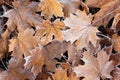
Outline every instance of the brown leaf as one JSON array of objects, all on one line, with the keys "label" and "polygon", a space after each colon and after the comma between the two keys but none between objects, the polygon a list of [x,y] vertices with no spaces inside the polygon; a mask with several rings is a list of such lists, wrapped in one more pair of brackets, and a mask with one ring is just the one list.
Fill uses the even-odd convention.
[{"label": "brown leaf", "polygon": [[119,0],[115,0],[113,1],[112,1],[105,5],[101,7],[101,8],[94,16],[94,20],[92,21],[92,25],[96,26],[97,27],[102,26],[100,25],[106,26],[111,19],[118,13],[120,12],[120,4],[119,6],[120,2]]},{"label": "brown leaf", "polygon": [[85,9],[86,14],[90,13],[89,12],[89,7],[88,9],[87,5],[85,5],[82,1],[78,0],[70,0],[72,1],[68,0],[64,0],[66,1],[61,1],[62,4],[63,2],[64,8],[63,6],[64,17],[69,17],[70,15],[70,13],[75,13],[78,8],[79,10],[80,5],[84,11]]},{"label": "brown leaf", "polygon": [[0,58],[1,60],[6,57],[7,58],[10,54],[8,52],[8,39],[7,35],[8,37],[8,32],[5,32],[1,34],[0,43]]},{"label": "brown leaf", "polygon": [[0,38],[0,60],[1,60],[6,56],[4,55],[8,55],[8,52],[7,54],[8,50],[8,47],[5,40],[4,40]]},{"label": "brown leaf", "polygon": [[10,0],[0,0],[0,5],[7,4],[7,5],[11,5],[12,3],[12,1]]},{"label": "brown leaf", "polygon": [[120,13],[118,13],[114,18],[114,20],[112,24],[111,29],[115,30],[114,31],[114,32],[118,32],[120,29],[119,25],[120,27]]},{"label": "brown leaf", "polygon": [[29,0],[19,1],[21,0],[16,0],[13,2],[14,8],[15,9],[11,9],[6,12],[2,15],[2,17],[6,17],[9,18],[6,24],[8,28],[9,32],[11,32],[15,30],[17,26],[17,29],[19,32],[23,31],[28,28],[31,28],[33,25],[34,27],[40,24],[42,19],[41,19],[39,15],[35,13],[38,6],[38,3],[36,2],[29,2]]},{"label": "brown leaf", "polygon": [[58,61],[55,59],[60,59],[62,54],[67,50],[67,42],[65,42],[53,41],[47,45],[43,48],[46,55],[45,65],[46,64],[48,68],[48,70],[54,71],[56,67],[56,65]]},{"label": "brown leaf", "polygon": [[67,71],[68,73],[67,69],[63,69],[60,67],[56,69],[55,74],[53,74],[53,78],[56,80],[79,80],[78,76],[77,78],[76,75],[74,72],[70,72],[68,76],[68,74]]},{"label": "brown leaf", "polygon": [[72,66],[76,66],[80,64],[81,62],[80,61],[81,56],[82,58],[82,53],[81,55],[80,51],[78,51],[74,45],[68,42],[67,48],[68,54],[68,61]]},{"label": "brown leaf", "polygon": [[113,73],[111,73],[113,77],[112,80],[119,80],[120,78],[120,53],[115,53],[117,54],[114,54],[110,57],[114,60],[115,64],[115,69],[111,72]]},{"label": "brown leaf", "polygon": [[[15,60],[17,59],[12,58],[9,63],[8,70],[4,71],[3,70],[0,74],[0,80],[23,80],[27,79],[34,80],[34,77],[31,72],[30,74],[30,71],[24,70],[23,63],[24,65],[24,60],[21,62],[19,63]],[[14,65],[13,66],[13,64],[14,64]]]},{"label": "brown leaf", "polygon": [[92,53],[86,52],[84,52],[82,60],[86,63],[84,65],[80,65],[76,67],[73,68],[74,72],[78,75],[77,76],[81,77],[85,77],[85,80],[100,80],[100,76],[102,79],[109,78],[111,78],[110,72],[114,69],[114,65],[112,59],[110,62],[109,59],[110,55],[107,55],[105,51],[101,50],[97,55],[97,58],[94,57]]},{"label": "brown leaf", "polygon": [[49,70],[47,70],[47,66],[43,66],[42,71],[43,72],[41,72],[37,75],[36,80],[48,80],[46,79],[50,78],[50,80],[53,80],[52,75],[51,75]]},{"label": "brown leaf", "polygon": [[113,0],[86,0],[85,3],[87,5],[90,7],[101,7],[107,3],[112,2],[110,1],[115,1]]},{"label": "brown leaf", "polygon": [[29,50],[30,50],[36,47],[39,43],[39,37],[35,36],[32,35],[35,33],[33,29],[27,29],[24,31],[19,33],[17,38],[12,39],[10,40],[9,51],[14,51],[12,52],[16,54],[13,54],[14,57],[18,59],[19,57],[20,59],[23,53],[25,57],[29,56],[30,55]]},{"label": "brown leaf", "polygon": [[114,46],[115,51],[120,52],[120,45],[119,47],[120,43],[120,36],[116,34],[114,34],[113,36],[112,34],[112,38],[114,43],[113,47]]},{"label": "brown leaf", "polygon": [[45,57],[46,59],[44,52],[43,52],[41,47],[38,47],[30,51],[31,54],[29,56],[25,57],[26,63],[24,65],[26,69],[32,68],[31,71],[32,72],[33,72],[35,76],[38,75],[39,71],[40,73],[42,69],[42,65],[43,66],[45,62]]}]

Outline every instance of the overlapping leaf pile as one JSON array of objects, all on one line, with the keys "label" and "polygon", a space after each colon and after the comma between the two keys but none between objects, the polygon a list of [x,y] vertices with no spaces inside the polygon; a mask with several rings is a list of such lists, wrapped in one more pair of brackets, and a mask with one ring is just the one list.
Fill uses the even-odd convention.
[{"label": "overlapping leaf pile", "polygon": [[1,36],[0,41],[0,80],[110,80],[120,80],[120,22],[120,0],[62,0],[42,0],[38,1],[34,0],[0,0],[1,9],[0,24],[0,32]]}]

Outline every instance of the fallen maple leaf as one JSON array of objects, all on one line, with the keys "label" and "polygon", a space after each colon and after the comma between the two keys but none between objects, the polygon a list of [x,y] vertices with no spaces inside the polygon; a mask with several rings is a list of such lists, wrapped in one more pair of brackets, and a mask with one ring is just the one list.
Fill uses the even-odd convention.
[{"label": "fallen maple leaf", "polygon": [[26,63],[24,65],[26,69],[32,68],[31,71],[32,72],[33,72],[35,76],[38,75],[39,71],[40,73],[42,69],[43,64],[44,66],[46,56],[45,56],[44,52],[43,52],[41,47],[38,47],[30,51],[31,55],[30,55],[26,57],[25,56]]},{"label": "fallen maple leaf", "polygon": [[54,39],[60,41],[64,40],[63,39],[63,35],[61,31],[61,29],[65,29],[65,27],[64,23],[57,19],[58,20],[55,20],[52,24],[49,20],[45,20],[40,26],[36,33],[37,36],[40,36],[41,40],[41,41],[44,45],[52,41],[53,39],[53,35],[54,37]]},{"label": "fallen maple leaf", "polygon": [[81,6],[83,10],[84,9],[86,12],[87,15],[89,12],[89,7],[88,9],[87,5],[84,5],[86,4],[79,0],[60,0],[61,4],[62,3],[64,7],[63,6],[64,17],[69,17],[70,15],[70,13],[75,13],[77,9],[79,9],[80,5]]},{"label": "fallen maple leaf", "polygon": [[43,48],[44,52],[46,56],[45,63],[47,66],[48,70],[54,71],[56,67],[57,61],[58,63],[57,58],[59,60],[62,56],[62,55],[67,49],[67,42],[51,41],[53,42],[51,42]]},{"label": "fallen maple leaf", "polygon": [[[24,69],[23,65],[25,61],[23,59],[21,62],[17,62],[15,58],[13,58],[9,61],[9,65],[7,70],[1,72],[0,75],[0,80],[26,80],[27,79],[34,80],[34,77],[31,72]],[[13,66],[13,64],[14,64],[14,65]]]},{"label": "fallen maple leaf", "polygon": [[23,53],[25,57],[26,57],[30,55],[29,50],[30,50],[36,47],[39,43],[39,37],[35,36],[33,36],[35,32],[34,31],[33,29],[26,29],[25,31],[18,33],[18,37],[13,39],[10,39],[9,50],[9,52],[12,51],[16,53],[12,55],[16,58],[16,59],[21,58],[21,57]]},{"label": "fallen maple leaf", "polygon": [[0,59],[3,60],[1,59],[5,58],[5,55],[7,57],[9,57],[7,56],[11,54],[8,54],[8,39],[6,35],[6,33],[4,33],[0,36],[2,36],[2,38],[0,38]]},{"label": "fallen maple leaf", "polygon": [[118,32],[120,29],[119,25],[120,27],[120,13],[118,13],[114,18],[114,20],[112,24],[111,29],[115,30],[114,31],[114,32]]},{"label": "fallen maple leaf", "polygon": [[108,3],[112,1],[115,1],[113,0],[86,0],[85,3],[87,6],[92,7],[96,7],[100,8],[101,7],[107,3]]},{"label": "fallen maple leaf", "polygon": [[108,22],[118,13],[120,13],[120,4],[119,6],[120,2],[119,0],[115,0],[113,1],[112,1],[107,4],[106,4],[103,6],[101,8],[94,16],[94,18],[92,22],[92,26],[93,25],[97,27],[102,26],[100,25],[107,26]]},{"label": "fallen maple leaf", "polygon": [[14,5],[14,9],[11,9],[4,13],[1,17],[5,17],[9,18],[6,24],[8,29],[9,29],[10,32],[14,31],[17,26],[17,30],[20,32],[23,31],[28,28],[30,28],[34,26],[36,26],[41,23],[42,19],[39,15],[35,13],[38,6],[38,3],[36,2],[29,2],[29,0],[22,1],[18,0],[14,0],[13,5]]},{"label": "fallen maple leaf", "polygon": [[53,18],[52,17],[53,15],[57,17],[57,16],[62,17],[63,17],[62,6],[57,0],[41,0],[41,1],[38,8],[39,11],[42,11],[41,16],[43,16],[47,19]]},{"label": "fallen maple leaf", "polygon": [[112,37],[114,44],[113,44],[115,51],[120,52],[120,48],[119,43],[120,45],[119,40],[120,42],[120,36],[116,34],[112,35]]},{"label": "fallen maple leaf", "polygon": [[98,39],[98,36],[97,38],[96,34],[98,31],[96,27],[94,27],[91,25],[92,17],[91,15],[87,15],[84,11],[77,10],[76,14],[75,12],[76,15],[70,14],[70,17],[65,19],[64,24],[65,22],[65,25],[70,27],[71,28],[65,31],[63,31],[64,36],[64,40],[69,41],[71,41],[71,43],[76,42],[74,41],[78,40],[77,47],[79,49],[81,49],[88,46],[88,43],[91,42],[95,47]]},{"label": "fallen maple leaf", "polygon": [[75,76],[77,75],[73,72],[70,72],[68,76],[68,72],[67,69],[63,69],[60,67],[55,70],[55,74],[52,75],[54,79],[55,80],[79,80],[79,78]]},{"label": "fallen maple leaf", "polygon": [[51,79],[49,80],[53,80],[52,75],[51,75],[49,70],[47,70],[47,66],[43,66],[42,69],[42,71],[36,76],[36,80],[45,80],[43,79],[48,80],[49,77]]},{"label": "fallen maple leaf", "polygon": [[105,51],[101,50],[99,53],[98,51],[97,58],[94,57],[92,53],[86,52],[83,53],[83,57],[82,60],[83,60],[85,64],[84,65],[80,65],[76,67],[73,68],[73,70],[77,75],[79,77],[84,77],[85,80],[100,80],[100,76],[102,79],[108,78],[112,78],[112,75],[111,77],[110,72],[114,69],[114,65],[112,59],[110,62],[109,59],[110,55],[107,55]]},{"label": "fallen maple leaf", "polygon": [[113,76],[112,80],[119,80],[120,78],[120,53],[115,53],[117,54],[113,54],[111,57],[115,63],[115,67],[111,74]]}]

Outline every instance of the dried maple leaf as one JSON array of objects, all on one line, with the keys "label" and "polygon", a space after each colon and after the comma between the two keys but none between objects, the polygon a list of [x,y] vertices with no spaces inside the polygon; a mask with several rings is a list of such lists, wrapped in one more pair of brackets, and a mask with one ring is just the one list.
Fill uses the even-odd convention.
[{"label": "dried maple leaf", "polygon": [[61,31],[61,29],[65,29],[65,27],[64,23],[59,20],[55,20],[52,24],[49,20],[45,20],[40,26],[39,28],[41,28],[37,30],[36,35],[39,36],[40,36],[41,40],[41,41],[44,45],[52,41],[53,39],[53,35],[54,37],[54,39],[60,41],[64,40],[63,39],[63,35]]},{"label": "dried maple leaf", "polygon": [[[0,74],[0,80],[26,80],[27,79],[34,80],[34,77],[30,71],[24,70],[24,69],[23,65],[25,61],[23,59],[23,61],[18,63],[16,60],[17,59],[12,58],[9,63],[8,69],[6,71],[2,71]],[[13,66],[13,64],[14,64],[14,65]]]},{"label": "dried maple leaf", "polygon": [[38,6],[38,3],[36,2],[29,2],[29,0],[19,1],[21,0],[14,0],[13,5],[14,5],[14,9],[11,9],[6,12],[2,15],[2,17],[6,17],[9,18],[6,24],[8,29],[10,32],[14,31],[17,26],[17,29],[19,32],[23,31],[28,28],[31,28],[31,26],[36,26],[41,23],[41,19],[42,20],[39,15],[35,13]]},{"label": "dried maple leaf", "polygon": [[90,7],[100,7],[106,4],[107,3],[112,2],[110,1],[115,1],[113,0],[86,0],[85,3],[87,5]]},{"label": "dried maple leaf", "polygon": [[111,73],[113,77],[112,80],[119,80],[120,78],[120,53],[115,53],[117,54],[113,54],[111,58],[115,61],[115,69],[111,72],[113,73]]},{"label": "dried maple leaf", "polygon": [[112,35],[112,37],[114,44],[113,44],[115,51],[120,52],[120,45],[119,47],[120,43],[120,36],[116,34]]},{"label": "dried maple leaf", "polygon": [[83,58],[81,59],[86,63],[84,65],[80,65],[76,67],[73,68],[73,71],[78,75],[76,76],[82,77],[86,77],[83,79],[88,80],[100,80],[100,76],[102,79],[109,78],[111,78],[110,72],[114,69],[114,65],[112,59],[110,62],[109,59],[110,55],[107,55],[105,51],[101,50],[97,55],[97,58],[93,56],[93,54],[88,52],[84,52],[83,54]]},{"label": "dried maple leaf", "polygon": [[39,37],[35,36],[33,36],[35,32],[34,31],[33,29],[26,29],[25,31],[18,33],[18,37],[14,39],[10,39],[9,50],[9,51],[13,51],[13,53],[16,53],[12,55],[17,59],[22,57],[19,56],[22,56],[23,53],[25,57],[29,56],[30,55],[29,50],[33,49],[35,47],[39,44]]},{"label": "dried maple leaf", "polygon": [[45,63],[47,66],[48,70],[54,71],[56,67],[57,61],[58,63],[57,58],[59,60],[64,52],[67,50],[67,42],[66,42],[52,41],[52,42],[46,45],[43,49],[45,53],[46,56]]},{"label": "dried maple leaf", "polygon": [[86,11],[86,14],[90,13],[89,12],[89,7],[88,9],[87,5],[85,5],[82,1],[78,0],[61,0],[60,2],[62,3],[64,7],[63,6],[64,17],[69,17],[70,15],[70,13],[75,13],[78,8],[79,10],[80,5],[82,8],[83,9]]},{"label": "dried maple leaf", "polygon": [[115,33],[116,32],[120,30],[120,13],[118,13],[114,18],[114,20],[112,24],[111,29],[113,29]]},{"label": "dried maple leaf", "polygon": [[51,75],[49,70],[47,70],[47,66],[43,66],[42,71],[37,75],[36,80],[45,80],[43,79],[47,80],[49,78],[51,79],[49,80],[53,80],[52,75]]},{"label": "dried maple leaf", "polygon": [[63,17],[62,6],[57,0],[41,0],[41,1],[38,8],[39,11],[42,11],[41,15],[45,17],[47,19],[53,18],[52,17],[54,14],[57,18],[57,16]]},{"label": "dried maple leaf", "polygon": [[11,5],[12,3],[12,1],[10,0],[0,0],[0,5],[7,4],[7,5]]},{"label": "dried maple leaf", "polygon": [[90,41],[94,46],[95,46],[98,39],[98,37],[96,35],[97,31],[98,32],[97,28],[96,28],[91,25],[92,17],[91,15],[87,15],[84,11],[77,10],[76,14],[75,12],[76,15],[70,14],[70,17],[65,19],[65,22],[64,20],[65,25],[70,27],[71,28],[63,32],[64,36],[64,40],[68,41],[72,41],[70,42],[72,43],[77,40],[78,40],[77,47],[78,45],[78,49],[81,49],[87,46]]},{"label": "dried maple leaf", "polygon": [[80,51],[78,51],[74,45],[70,43],[69,42],[67,46],[68,58],[68,62],[71,63],[72,66],[78,66],[76,65],[80,64],[80,57],[82,57],[82,53],[81,55]]},{"label": "dried maple leaf", "polygon": [[8,44],[7,39],[4,39],[0,38],[0,60],[1,60],[6,56],[8,56],[8,47],[7,42]]},{"label": "dried maple leaf", "polygon": [[68,76],[67,71],[67,69],[63,69],[60,67],[56,69],[55,74],[52,75],[54,79],[55,80],[79,80],[78,76],[77,78],[74,72],[70,72]]},{"label": "dried maple leaf", "polygon": [[25,68],[30,69],[28,68],[32,68],[31,71],[32,72],[33,72],[35,76],[38,75],[39,71],[40,73],[42,69],[43,64],[44,66],[46,56],[45,56],[44,52],[43,52],[41,47],[38,47],[30,51],[31,55],[30,55],[26,57],[25,56],[26,63],[24,64]]},{"label": "dried maple leaf", "polygon": [[92,25],[97,26],[97,27],[102,26],[100,25],[106,26],[111,19],[118,13],[120,13],[120,4],[119,6],[120,2],[119,0],[115,0],[113,1],[112,1],[105,5],[101,7],[101,8],[94,16],[94,20],[92,21]]},{"label": "dried maple leaf", "polygon": [[0,58],[1,60],[6,57],[6,58],[10,55],[8,51],[8,47],[9,41],[8,36],[9,32],[7,31],[1,34],[0,43]]}]

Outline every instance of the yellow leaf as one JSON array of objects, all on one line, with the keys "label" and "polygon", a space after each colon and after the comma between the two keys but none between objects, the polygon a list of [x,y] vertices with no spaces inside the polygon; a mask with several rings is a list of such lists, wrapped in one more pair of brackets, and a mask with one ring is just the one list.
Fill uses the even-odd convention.
[{"label": "yellow leaf", "polygon": [[58,20],[55,20],[52,24],[49,20],[45,20],[40,26],[40,29],[37,30],[36,35],[39,36],[40,36],[41,40],[42,43],[45,44],[46,44],[52,41],[53,39],[53,35],[54,37],[54,39],[60,41],[64,40],[63,39],[63,35],[61,31],[61,29],[65,29],[65,27],[64,23]]},{"label": "yellow leaf", "polygon": [[45,17],[46,19],[50,19],[54,14],[57,18],[57,16],[63,17],[62,7],[61,6],[57,0],[41,0],[41,4],[40,2],[38,9],[43,12],[42,13],[41,15]]}]

